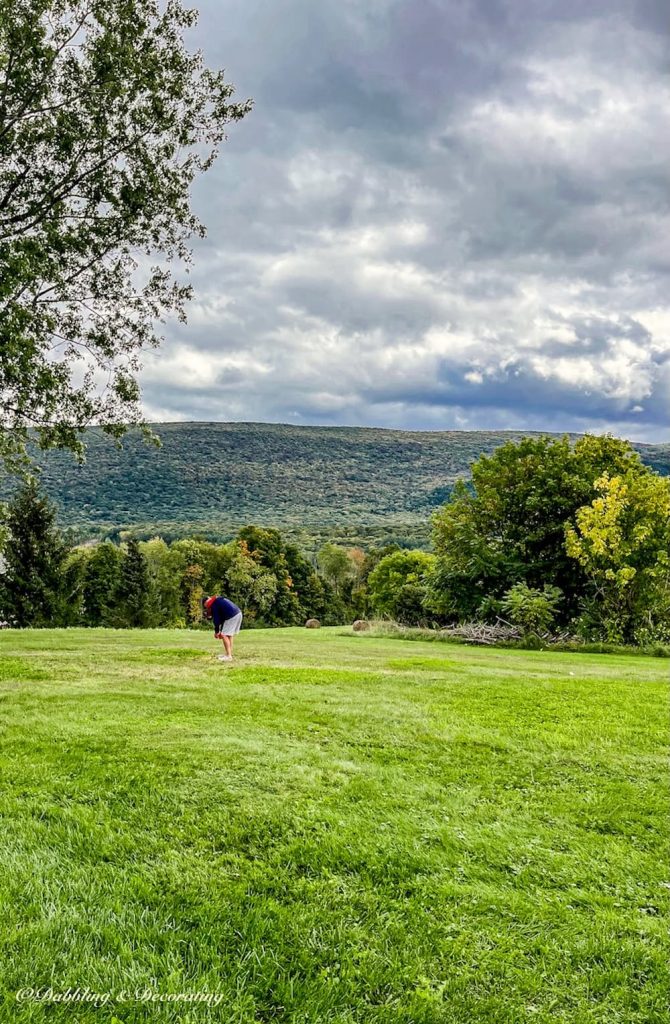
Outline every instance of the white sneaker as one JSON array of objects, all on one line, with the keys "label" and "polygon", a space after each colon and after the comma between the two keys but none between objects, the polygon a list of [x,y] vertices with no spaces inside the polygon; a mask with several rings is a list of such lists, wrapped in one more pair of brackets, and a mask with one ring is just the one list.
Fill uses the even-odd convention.
[{"label": "white sneaker", "polygon": [[231,661],[233,660],[232,656],[226,655],[219,655],[217,660],[224,661]]}]

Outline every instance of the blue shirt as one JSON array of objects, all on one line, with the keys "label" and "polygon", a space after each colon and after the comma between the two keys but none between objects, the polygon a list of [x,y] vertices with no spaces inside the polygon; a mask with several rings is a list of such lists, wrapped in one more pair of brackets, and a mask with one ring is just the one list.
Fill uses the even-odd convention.
[{"label": "blue shirt", "polygon": [[214,625],[214,629],[218,632],[219,627],[226,621],[241,613],[239,607],[231,601],[218,595],[211,606],[211,611]]}]

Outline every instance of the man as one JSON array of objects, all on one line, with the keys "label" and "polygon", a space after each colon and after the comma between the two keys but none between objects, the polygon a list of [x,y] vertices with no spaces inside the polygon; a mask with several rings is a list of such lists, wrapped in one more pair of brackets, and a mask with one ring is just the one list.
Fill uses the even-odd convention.
[{"label": "man", "polygon": [[220,660],[233,661],[233,638],[240,630],[243,616],[239,607],[227,598],[217,595],[202,598],[203,611],[206,617],[213,619],[215,638],[223,641],[225,653],[218,656]]}]

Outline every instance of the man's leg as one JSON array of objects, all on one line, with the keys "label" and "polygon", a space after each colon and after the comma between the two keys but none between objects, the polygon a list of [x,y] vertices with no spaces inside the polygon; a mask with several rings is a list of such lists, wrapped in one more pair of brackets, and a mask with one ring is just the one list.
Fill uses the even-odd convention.
[{"label": "man's leg", "polygon": [[224,634],[222,637],[223,643],[225,650],[226,656],[232,657],[232,638]]}]

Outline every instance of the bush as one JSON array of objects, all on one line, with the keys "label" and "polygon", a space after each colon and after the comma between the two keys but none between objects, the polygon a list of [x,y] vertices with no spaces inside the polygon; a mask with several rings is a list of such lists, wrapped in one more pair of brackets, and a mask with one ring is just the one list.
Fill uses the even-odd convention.
[{"label": "bush", "polygon": [[530,587],[525,583],[517,583],[503,594],[502,607],[513,623],[521,628],[525,636],[547,632],[553,623],[562,597],[562,592],[558,587],[546,584],[542,590]]},{"label": "bush", "polygon": [[656,624],[642,626],[635,631],[634,637],[636,644],[642,647],[661,647],[670,646],[670,623],[658,623]]},{"label": "bush", "polygon": [[477,609],[475,618],[479,621],[489,623],[493,623],[504,613],[503,601],[492,596],[487,596],[482,600]]}]

